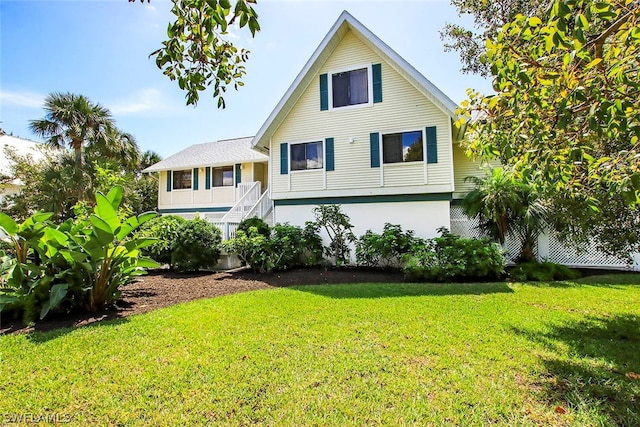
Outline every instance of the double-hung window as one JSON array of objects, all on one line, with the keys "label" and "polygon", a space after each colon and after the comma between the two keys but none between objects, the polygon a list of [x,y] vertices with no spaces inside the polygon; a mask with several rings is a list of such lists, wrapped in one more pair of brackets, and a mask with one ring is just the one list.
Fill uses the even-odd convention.
[{"label": "double-hung window", "polygon": [[359,69],[331,74],[332,94],[332,103],[333,108],[369,103],[369,82],[368,67]]},{"label": "double-hung window", "polygon": [[213,187],[232,186],[234,185],[233,170],[233,166],[226,166],[222,167],[213,167]]},{"label": "double-hung window", "polygon": [[293,171],[319,169],[323,169],[323,144],[322,141],[312,142],[296,144],[290,144],[291,155],[290,170]]},{"label": "double-hung window", "polygon": [[190,170],[185,170],[173,171],[173,183],[172,187],[174,190],[187,189],[191,189],[192,185],[192,170],[188,169]]},{"label": "double-hung window", "polygon": [[424,161],[423,144],[423,135],[422,131],[412,131],[406,132],[387,134],[382,135],[383,163],[393,163]]}]

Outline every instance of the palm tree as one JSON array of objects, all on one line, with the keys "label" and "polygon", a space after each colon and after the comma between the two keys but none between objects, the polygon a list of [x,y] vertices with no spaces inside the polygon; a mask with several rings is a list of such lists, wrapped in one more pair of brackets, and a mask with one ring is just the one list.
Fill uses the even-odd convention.
[{"label": "palm tree", "polygon": [[86,96],[69,93],[52,93],[45,98],[44,108],[46,112],[44,119],[30,121],[30,128],[36,135],[45,138],[47,144],[53,147],[60,148],[68,146],[74,150],[77,170],[80,174],[84,163],[83,156],[83,151],[90,148],[93,152],[119,160],[128,161],[126,157],[137,152],[137,146],[130,135],[124,134],[117,129],[113,118],[109,110],[101,105],[90,101]]},{"label": "palm tree", "polygon": [[473,176],[465,178],[465,181],[472,181],[475,185],[475,189],[468,193],[462,203],[465,214],[471,218],[478,218],[480,229],[494,239],[504,245],[508,233],[512,233],[517,237],[521,245],[518,261],[531,261],[535,259],[535,246],[539,235],[545,226],[547,209],[538,195],[530,186],[516,181],[511,173],[501,168],[495,168],[487,172],[485,177],[481,178]]}]

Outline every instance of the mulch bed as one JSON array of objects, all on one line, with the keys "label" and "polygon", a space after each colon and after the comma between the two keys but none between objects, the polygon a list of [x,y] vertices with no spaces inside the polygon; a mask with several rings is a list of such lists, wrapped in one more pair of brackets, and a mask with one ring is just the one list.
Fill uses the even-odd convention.
[{"label": "mulch bed", "polygon": [[101,313],[84,313],[61,315],[53,315],[31,327],[27,327],[19,321],[7,321],[0,318],[0,334],[37,332],[67,327],[78,327],[110,319],[116,319],[157,309],[189,301],[248,291],[306,284],[323,284],[387,282],[399,282],[403,280],[402,273],[358,268],[323,269],[319,268],[307,268],[274,273],[256,273],[246,270],[232,272],[180,274],[167,270],[156,270],[123,287],[121,297],[114,306]]}]

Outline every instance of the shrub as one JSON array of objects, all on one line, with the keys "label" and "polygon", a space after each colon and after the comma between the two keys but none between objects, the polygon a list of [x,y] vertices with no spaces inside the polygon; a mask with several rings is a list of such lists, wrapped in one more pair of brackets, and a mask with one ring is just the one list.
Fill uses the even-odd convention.
[{"label": "shrub", "polygon": [[172,256],[171,263],[177,271],[199,271],[200,269],[213,268],[218,262],[220,255],[220,249],[222,238],[222,234],[219,228],[200,217],[196,217],[181,224],[177,231],[178,236],[174,239],[171,247],[172,251]]},{"label": "shrub", "polygon": [[316,265],[322,260],[322,242],[318,232],[318,226],[312,223],[307,223],[305,229],[285,223],[274,225],[271,236],[266,236],[260,233],[257,227],[253,226],[246,231],[238,230],[235,237],[223,243],[226,250],[237,255],[243,263],[250,266],[254,271],[265,272],[276,270],[283,270],[297,266]]},{"label": "shrub", "polygon": [[325,253],[328,257],[333,259],[337,265],[349,264],[351,250],[350,246],[356,239],[352,231],[353,226],[350,222],[349,216],[342,212],[340,205],[321,205],[314,208],[313,211],[315,218],[315,222],[319,227],[323,227],[329,236],[330,242],[329,246],[325,248]]},{"label": "shrub", "polygon": [[509,272],[511,279],[518,281],[543,281],[566,280],[572,280],[581,277],[580,273],[563,265],[550,262],[525,262],[519,264]]},{"label": "shrub", "polygon": [[248,231],[237,230],[234,237],[225,241],[222,245],[227,252],[236,254],[244,265],[249,265],[253,270],[258,272],[269,271],[273,270],[272,254],[270,253],[269,238],[258,232],[257,227],[249,227]]},{"label": "shrub", "polygon": [[322,261],[322,254],[323,250],[322,241],[318,233],[319,227],[315,224],[311,222],[307,222],[304,229],[300,227],[291,225],[287,223],[281,224],[276,224],[273,228],[273,232],[270,241],[275,260],[274,263],[274,269],[281,270],[298,266],[306,266],[315,265]]},{"label": "shrub", "polygon": [[154,243],[143,249],[143,254],[162,264],[168,264],[172,268],[172,246],[173,242],[178,236],[178,229],[186,220],[181,217],[173,215],[163,215],[149,221],[142,226],[136,235],[138,237],[149,237],[158,239]]},{"label": "shrub", "polygon": [[263,219],[256,217],[252,217],[250,218],[246,218],[239,223],[237,230],[243,231],[247,233],[250,227],[256,227],[258,233],[264,236],[269,237],[271,233],[270,227]]},{"label": "shrub", "polygon": [[36,213],[19,224],[7,215],[0,213],[0,227],[6,234],[12,249],[0,259],[0,272],[3,286],[0,290],[0,312],[12,311],[14,315],[22,314],[25,324],[33,321],[38,313],[41,320],[52,310],[78,307],[91,311],[97,311],[114,302],[120,296],[119,287],[132,281],[136,275],[145,274],[144,267],[156,267],[156,263],[140,256],[140,249],[154,241],[147,238],[133,239],[129,236],[143,223],[154,217],[156,213],[148,213],[121,220],[118,215],[122,194],[122,187],[114,187],[107,195],[96,193],[96,204],[91,215],[68,220],[56,227],[49,220],[52,214]]},{"label": "shrub", "polygon": [[447,281],[454,279],[481,279],[498,277],[504,273],[505,259],[500,247],[488,239],[474,239],[464,238],[451,234],[444,228],[439,228],[440,236],[426,241],[422,244],[417,244],[412,247],[411,254],[406,257],[404,271],[408,278],[416,280]]},{"label": "shrub", "polygon": [[356,262],[360,265],[371,267],[381,267],[385,268],[389,267],[398,268],[402,266],[402,257],[409,252],[412,246],[418,242],[412,230],[403,233],[401,226],[385,223],[382,234],[373,233],[370,229],[356,241]]}]

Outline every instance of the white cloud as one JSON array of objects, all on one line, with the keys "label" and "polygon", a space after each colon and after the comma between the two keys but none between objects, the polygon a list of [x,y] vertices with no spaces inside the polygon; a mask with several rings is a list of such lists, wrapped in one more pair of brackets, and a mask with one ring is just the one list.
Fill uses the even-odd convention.
[{"label": "white cloud", "polygon": [[147,88],[135,92],[124,100],[120,101],[116,101],[109,104],[109,108],[114,115],[131,115],[157,112],[162,111],[166,111],[168,103],[163,100],[163,95],[158,89],[152,88]]},{"label": "white cloud", "polygon": [[19,92],[0,90],[0,104],[4,107],[16,107],[37,108],[41,108],[43,104],[45,96],[44,95],[26,91]]}]

